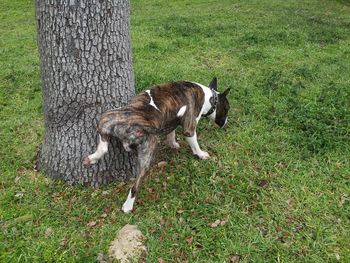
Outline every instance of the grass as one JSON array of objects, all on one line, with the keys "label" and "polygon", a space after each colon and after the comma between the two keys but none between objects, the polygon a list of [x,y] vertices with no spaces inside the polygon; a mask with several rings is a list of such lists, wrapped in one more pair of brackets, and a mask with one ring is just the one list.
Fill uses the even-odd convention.
[{"label": "grass", "polygon": [[[220,88],[231,87],[230,101],[231,109],[228,127],[222,131],[204,119],[199,126],[199,143],[212,154],[209,161],[199,161],[192,157],[187,146],[181,141],[182,148],[178,154],[165,147],[159,159],[169,162],[163,171],[154,167],[139,196],[134,214],[122,215],[118,211],[127,194],[127,187],[116,184],[97,189],[74,187],[52,181],[34,170],[32,164],[43,135],[43,124],[38,55],[37,51],[33,1],[5,0],[0,3],[0,152],[1,156],[0,165],[0,262],[95,262],[99,254],[107,254],[108,247],[117,230],[127,223],[138,225],[147,238],[146,244],[148,248],[147,262],[157,262],[159,257],[169,262],[226,262],[232,255],[239,255],[242,262],[350,262],[349,182],[350,64],[350,4],[346,1],[227,1],[159,1],[132,1],[132,38],[136,88],[139,92],[152,84],[179,79],[187,79],[207,84],[214,75],[218,77]],[[209,225],[217,220],[227,220],[226,224],[213,228]]]}]

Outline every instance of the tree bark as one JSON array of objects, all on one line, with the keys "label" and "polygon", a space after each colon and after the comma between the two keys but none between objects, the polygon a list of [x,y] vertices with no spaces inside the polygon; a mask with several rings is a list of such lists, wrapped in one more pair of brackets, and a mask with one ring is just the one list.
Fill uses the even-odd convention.
[{"label": "tree bark", "polygon": [[90,168],[85,168],[82,163],[84,157],[95,151],[98,140],[96,127],[98,119],[102,112],[125,105],[134,94],[134,80],[131,56],[130,33],[130,4],[127,0],[36,0],[36,13],[38,36],[38,44],[41,62],[44,118],[45,124],[45,135],[39,155],[38,166],[52,178],[61,179],[71,184],[77,184],[90,185],[95,187],[117,180],[124,180],[135,175],[135,158],[123,150],[122,144],[116,139],[112,139],[108,153],[97,164]]}]

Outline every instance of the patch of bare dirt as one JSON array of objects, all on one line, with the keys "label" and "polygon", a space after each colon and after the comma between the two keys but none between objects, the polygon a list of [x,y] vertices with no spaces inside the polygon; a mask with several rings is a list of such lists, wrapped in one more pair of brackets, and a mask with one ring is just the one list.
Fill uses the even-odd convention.
[{"label": "patch of bare dirt", "polygon": [[109,250],[109,255],[111,258],[119,260],[121,263],[125,263],[130,262],[131,259],[136,260],[144,253],[146,253],[146,247],[142,242],[146,239],[143,235],[140,230],[138,230],[136,225],[132,225],[126,224],[123,228],[119,230],[116,236],[116,239],[112,241]]}]

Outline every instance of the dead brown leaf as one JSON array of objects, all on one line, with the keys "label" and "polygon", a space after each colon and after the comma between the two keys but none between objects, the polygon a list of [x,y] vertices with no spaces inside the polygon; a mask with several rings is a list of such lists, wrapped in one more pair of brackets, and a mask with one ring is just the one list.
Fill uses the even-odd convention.
[{"label": "dead brown leaf", "polygon": [[95,227],[97,224],[97,222],[95,221],[91,221],[86,225],[90,227]]},{"label": "dead brown leaf", "polygon": [[166,161],[160,161],[157,165],[157,167],[161,169],[162,170],[166,167],[167,163]]},{"label": "dead brown leaf", "polygon": [[228,221],[228,217],[225,218],[225,219],[220,222],[221,227],[222,226],[225,225]]},{"label": "dead brown leaf", "polygon": [[276,232],[281,232],[282,230],[282,228],[278,225],[276,225],[275,228]]},{"label": "dead brown leaf", "polygon": [[97,258],[96,256],[96,261],[99,263],[108,263],[109,261],[108,262],[108,257],[102,253],[98,253]]},{"label": "dead brown leaf", "polygon": [[166,263],[164,259],[160,257],[159,259],[158,257],[158,263]]},{"label": "dead brown leaf", "polygon": [[238,263],[240,261],[241,257],[240,255],[231,255],[229,258],[229,263]]},{"label": "dead brown leaf", "polygon": [[210,226],[212,228],[216,228],[216,227],[225,225],[228,221],[228,217],[226,217],[226,218],[222,220],[218,219],[213,222],[207,225]]},{"label": "dead brown leaf", "polygon": [[177,213],[181,214],[185,211],[184,210],[183,208],[179,208],[177,211]]},{"label": "dead brown leaf", "polygon": [[216,220],[210,224],[209,225],[210,227],[215,228],[220,225],[221,221],[218,219]]},{"label": "dead brown leaf", "polygon": [[158,199],[158,194],[156,190],[157,189],[152,188],[148,188],[148,193],[149,193],[147,197],[149,200],[154,200]]},{"label": "dead brown leaf", "polygon": [[294,228],[295,232],[299,232],[303,230],[305,227],[306,226],[302,223],[298,223],[300,224],[296,224]]},{"label": "dead brown leaf", "polygon": [[102,191],[101,195],[104,196],[108,195],[109,193],[109,191]]},{"label": "dead brown leaf", "polygon": [[187,243],[190,245],[192,244],[193,240],[193,236],[190,236],[186,238]]},{"label": "dead brown leaf", "polygon": [[258,180],[257,185],[260,187],[266,188],[269,184],[269,181],[265,179],[260,179],[262,180]]},{"label": "dead brown leaf", "polygon": [[163,226],[164,226],[165,222],[164,218],[162,216],[160,219],[160,225]]},{"label": "dead brown leaf", "polygon": [[102,218],[106,218],[108,216],[107,213],[103,213],[101,216]]}]

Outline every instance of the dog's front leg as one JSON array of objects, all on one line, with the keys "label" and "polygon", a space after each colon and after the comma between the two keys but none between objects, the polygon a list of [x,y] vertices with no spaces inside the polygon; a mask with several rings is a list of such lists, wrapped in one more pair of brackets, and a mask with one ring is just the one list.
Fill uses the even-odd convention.
[{"label": "dog's front leg", "polygon": [[193,136],[191,137],[186,137],[186,140],[190,146],[194,155],[196,155],[201,159],[207,159],[209,158],[209,154],[206,152],[201,150],[198,143],[197,138],[196,131],[195,131]]},{"label": "dog's front leg", "polygon": [[133,210],[136,195],[139,190],[140,186],[145,175],[151,163],[157,144],[157,140],[156,136],[152,135],[148,135],[148,137],[145,142],[139,145],[137,149],[138,153],[138,162],[137,173],[136,181],[134,185],[130,190],[127,199],[124,203],[121,210],[125,213],[127,213]]}]

